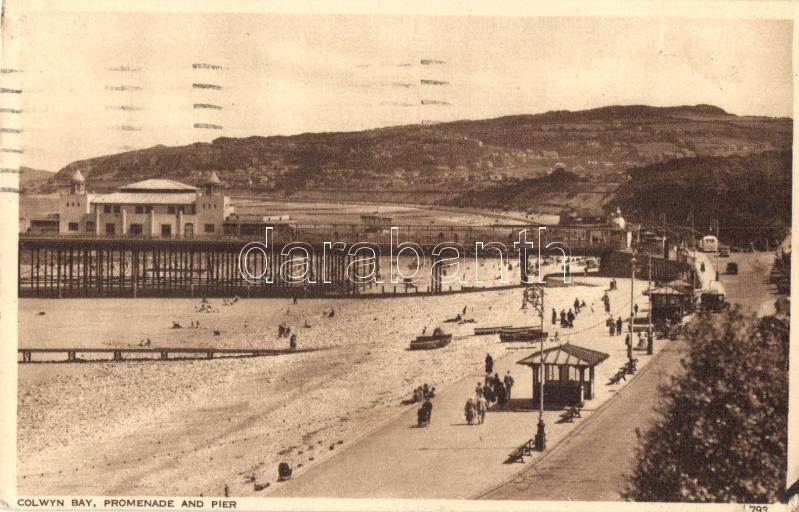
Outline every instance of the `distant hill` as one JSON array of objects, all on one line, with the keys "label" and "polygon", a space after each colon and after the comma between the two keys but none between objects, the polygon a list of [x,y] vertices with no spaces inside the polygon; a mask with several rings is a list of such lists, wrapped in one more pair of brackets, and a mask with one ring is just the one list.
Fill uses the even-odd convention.
[{"label": "distant hill", "polygon": [[577,184],[565,183],[551,188],[545,201],[557,205],[570,194],[584,194],[588,203],[602,204],[600,197],[612,192],[626,178],[625,170],[680,158],[757,154],[764,151],[790,149],[792,138],[792,120],[736,116],[710,105],[659,107],[643,106],[612,106],[575,112],[559,111],[472,121],[467,120],[431,125],[410,125],[342,133],[309,133],[292,136],[219,138],[210,143],[198,143],[176,147],[160,146],[73,162],[60,170],[48,187],[52,190],[65,184],[76,168],[86,177],[89,190],[106,191],[129,182],[158,177],[198,184],[205,171],[216,170],[229,193],[250,193],[288,197],[330,197],[331,192],[356,199],[366,194],[379,200],[409,202],[454,202],[458,196],[488,198],[501,203],[501,194],[481,196],[479,191],[520,189],[521,193],[509,195],[514,202],[536,201],[531,191],[539,191],[537,179],[544,177],[558,165],[579,177]]},{"label": "distant hill", "polygon": [[762,237],[781,241],[791,223],[792,157],[790,150],[746,156],[708,157],[680,159],[629,170],[630,180],[620,186],[614,199],[629,216],[645,221],[662,222],[662,213],[667,213],[666,222],[690,226],[692,215],[695,228],[707,234],[714,220],[718,219],[723,241],[744,243]]},{"label": "distant hill", "polygon": [[20,178],[19,178],[21,190],[26,193],[30,192],[46,184],[46,182],[56,176],[54,172],[21,166],[20,169]]}]

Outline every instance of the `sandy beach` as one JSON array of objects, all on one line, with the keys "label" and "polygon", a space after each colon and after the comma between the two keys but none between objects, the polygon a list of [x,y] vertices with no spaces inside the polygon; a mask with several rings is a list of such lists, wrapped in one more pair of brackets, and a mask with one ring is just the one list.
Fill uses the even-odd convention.
[{"label": "sandy beach", "polygon": [[[521,289],[442,296],[326,300],[250,299],[226,307],[221,300],[210,300],[214,313],[197,312],[198,300],[116,299],[20,300],[20,347],[95,346],[121,347],[136,346],[149,337],[152,346],[287,347],[286,339],[277,339],[277,324],[285,323],[298,333],[300,347],[325,350],[285,356],[184,361],[98,362],[79,364],[33,364],[20,366],[18,400],[19,493],[31,494],[65,494],[91,491],[98,494],[221,495],[226,484],[231,495],[257,495],[253,484],[274,484],[278,461],[291,461],[299,471],[330,456],[406,410],[402,403],[416,386],[427,383],[440,389],[482,369],[487,351],[498,360],[511,352],[510,344],[501,344],[496,336],[472,336],[475,326],[538,324],[537,315],[521,307]],[[578,296],[596,311],[583,313],[575,331],[604,330],[601,296],[607,287],[607,278],[575,278],[575,285],[546,288],[547,330],[551,308],[568,308]],[[455,336],[450,346],[434,351],[408,351],[408,342],[427,328],[428,333],[439,324]],[[629,287],[610,294],[614,314],[624,316],[629,312]],[[465,309],[475,324],[442,323]],[[199,320],[200,328],[171,329],[173,320],[186,327]],[[623,354],[623,338],[619,337],[613,352]],[[585,345],[596,349],[598,340]],[[523,357],[526,350],[511,350]],[[324,314],[335,308],[333,318]]]}]

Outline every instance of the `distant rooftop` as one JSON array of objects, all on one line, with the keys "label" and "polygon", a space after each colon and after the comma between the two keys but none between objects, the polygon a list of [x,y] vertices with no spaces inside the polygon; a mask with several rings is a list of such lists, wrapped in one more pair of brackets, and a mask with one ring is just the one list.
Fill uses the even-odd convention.
[{"label": "distant rooftop", "polygon": [[145,192],[152,193],[156,192],[163,193],[179,193],[196,192],[198,188],[169,179],[149,179],[127,185],[117,188],[122,192]]},{"label": "distant rooftop", "polygon": [[549,365],[593,366],[597,365],[609,357],[606,353],[566,343],[561,345],[544,350],[543,353],[539,351],[517,362],[519,364],[529,366],[540,365],[542,361],[542,354],[544,364]]},{"label": "distant rooftop", "polygon": [[[131,191],[128,191],[97,195],[91,203],[98,204],[162,204],[177,205],[181,204],[186,205],[194,204],[197,198],[196,194],[189,190],[171,191],[165,192],[161,190],[139,190]],[[154,181],[163,181],[161,180],[151,180]]]}]

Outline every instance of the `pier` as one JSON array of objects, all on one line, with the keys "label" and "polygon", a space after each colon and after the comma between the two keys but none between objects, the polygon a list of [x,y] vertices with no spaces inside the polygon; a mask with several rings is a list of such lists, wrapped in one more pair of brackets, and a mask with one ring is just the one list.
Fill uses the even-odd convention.
[{"label": "pier", "polygon": [[[388,256],[393,246],[387,231],[373,232],[360,226],[299,227],[269,242],[270,251],[252,251],[246,255],[246,265],[253,275],[263,277],[258,283],[248,282],[239,272],[242,248],[253,242],[263,242],[263,238],[229,237],[206,238],[102,237],[38,237],[21,235],[18,246],[18,296],[58,298],[79,297],[217,297],[238,295],[244,297],[343,297],[360,295],[360,286],[347,276],[348,268],[354,264],[356,269],[372,266],[359,260],[370,255],[367,251],[353,255],[341,250],[325,249],[325,241],[342,241],[348,250],[355,243],[372,248],[379,255]],[[528,229],[528,239],[537,244],[535,248],[525,251],[527,259],[537,257],[538,246],[557,242],[560,247],[542,250],[541,254],[557,258],[574,255],[603,257],[626,246],[626,232],[605,226],[552,226],[543,231],[539,242],[537,226],[508,225],[484,227],[399,226],[400,242],[416,243],[431,264],[435,275],[440,277],[442,267],[434,265],[443,257],[433,255],[433,249],[441,244],[457,247],[462,256],[473,256],[478,242],[484,242],[484,254],[489,257],[518,255],[514,245],[521,230]],[[313,282],[292,282],[286,270],[294,261],[305,256]],[[435,278],[430,288],[415,293],[441,294],[449,291]],[[287,255],[281,254],[283,246],[298,243]],[[380,272],[380,257],[374,260],[375,272]],[[397,294],[390,287],[383,294]]]}]

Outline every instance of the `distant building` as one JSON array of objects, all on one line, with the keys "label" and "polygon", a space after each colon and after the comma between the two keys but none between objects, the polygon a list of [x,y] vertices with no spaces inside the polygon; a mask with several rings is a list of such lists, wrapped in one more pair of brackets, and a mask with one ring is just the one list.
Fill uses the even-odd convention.
[{"label": "distant building", "polygon": [[377,214],[372,214],[370,215],[361,215],[361,220],[362,224],[366,227],[366,232],[377,231],[390,228],[392,223],[392,218],[387,216],[381,216]]},{"label": "distant building", "polygon": [[597,224],[605,224],[607,221],[607,217],[601,209],[577,208],[568,207],[561,210],[560,215],[559,224],[564,225]]},{"label": "distant building", "polygon": [[619,229],[626,229],[626,220],[622,217],[621,212],[619,207],[617,207],[616,211],[611,213],[608,219],[610,224]]},{"label": "distant building", "polygon": [[171,238],[191,238],[197,235],[210,236],[221,234],[225,218],[233,212],[228,197],[220,193],[221,182],[215,172],[211,173],[200,189],[170,179],[151,179],[119,187],[116,192],[105,194],[86,193],[84,177],[77,170],[70,180],[69,191],[60,198],[58,210],[58,234],[63,235],[114,236],[133,236]]}]

